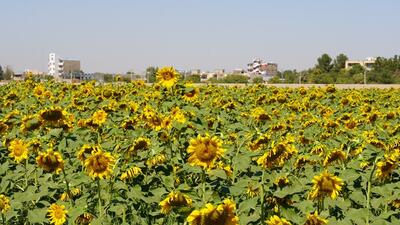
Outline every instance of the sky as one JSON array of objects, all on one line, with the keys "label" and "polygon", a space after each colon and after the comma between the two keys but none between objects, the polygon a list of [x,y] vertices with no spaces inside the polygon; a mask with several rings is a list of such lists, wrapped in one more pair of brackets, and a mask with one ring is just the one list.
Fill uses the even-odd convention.
[{"label": "sky", "polygon": [[63,58],[79,59],[84,72],[98,72],[125,73],[130,70],[139,73],[149,66],[172,66],[183,70],[196,69],[209,70],[246,68],[246,64],[256,58],[260,58],[266,61],[278,63],[279,70],[294,69],[301,70],[314,66],[318,57],[325,52],[334,57],[342,52],[352,59],[362,59],[372,56],[391,57],[396,54],[400,54],[400,0],[279,0],[97,0],[0,0],[0,66],[10,65],[17,73],[29,69],[47,71],[48,54],[52,52]]}]

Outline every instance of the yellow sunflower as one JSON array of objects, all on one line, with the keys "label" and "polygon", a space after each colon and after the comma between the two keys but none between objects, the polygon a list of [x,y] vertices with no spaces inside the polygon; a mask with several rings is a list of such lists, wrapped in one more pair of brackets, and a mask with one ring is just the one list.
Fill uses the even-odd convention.
[{"label": "yellow sunflower", "polygon": [[265,221],[267,224],[268,225],[291,225],[291,223],[285,219],[283,218],[277,217],[279,216],[274,215],[269,218],[269,220]]},{"label": "yellow sunflower", "polygon": [[255,108],[251,113],[251,116],[258,122],[259,122],[267,120],[271,120],[271,116],[267,114],[267,113],[263,108],[259,107]]},{"label": "yellow sunflower", "polygon": [[171,111],[171,116],[173,120],[178,122],[180,123],[184,123],[186,122],[186,118],[183,111],[178,107],[174,107]]},{"label": "yellow sunflower", "polygon": [[90,223],[94,218],[94,216],[92,214],[88,213],[84,213],[82,214],[76,218],[74,222],[76,223],[74,224],[81,225],[90,225]]},{"label": "yellow sunflower", "polygon": [[391,157],[385,157],[385,159],[381,161],[380,161],[375,165],[377,166],[376,173],[376,177],[381,178],[379,179],[383,180],[389,177],[392,172],[396,169],[397,165],[396,160],[395,160]]},{"label": "yellow sunflower", "polygon": [[191,83],[191,85],[186,85],[186,87],[185,91],[183,95],[183,99],[187,101],[192,101],[196,100],[200,92],[199,88],[198,87],[194,87]]},{"label": "yellow sunflower", "polygon": [[198,135],[198,137],[190,140],[190,144],[187,151],[190,155],[188,161],[190,165],[195,166],[199,166],[205,169],[210,169],[214,167],[215,161],[222,157],[225,150],[222,147],[222,141],[217,137],[210,137],[208,134],[205,136]]},{"label": "yellow sunflower", "polygon": [[167,197],[159,203],[159,205],[161,208],[161,213],[166,214],[167,214],[171,211],[173,207],[177,207],[190,206],[192,205],[192,200],[188,195],[180,193],[181,192],[170,192]]},{"label": "yellow sunflower", "polygon": [[158,154],[151,158],[146,161],[146,165],[149,167],[151,167],[164,164],[166,161],[166,156],[163,154]]},{"label": "yellow sunflower", "polygon": [[71,189],[69,193],[67,192],[63,192],[60,197],[60,200],[63,201],[67,201],[71,199],[72,198],[74,198],[81,195],[81,190],[78,188],[74,188],[72,189]]},{"label": "yellow sunflower", "polygon": [[8,130],[8,126],[4,121],[0,120],[0,134],[4,133]]},{"label": "yellow sunflower", "polygon": [[84,144],[80,149],[78,153],[77,152],[77,157],[83,164],[87,158],[93,151],[97,151],[99,147],[97,146],[86,144]]},{"label": "yellow sunflower", "polygon": [[121,174],[120,178],[122,181],[126,181],[126,180],[134,178],[141,174],[142,172],[141,168],[134,166],[130,168],[125,172]]},{"label": "yellow sunflower", "polygon": [[318,214],[318,212],[314,212],[316,213],[312,213],[307,216],[307,219],[305,223],[303,224],[306,225],[324,225],[328,224],[328,220],[321,218]]},{"label": "yellow sunflower", "polygon": [[107,118],[107,113],[103,110],[99,110],[94,113],[93,112],[92,118],[92,122],[97,125],[100,125],[106,122]]},{"label": "yellow sunflower", "polygon": [[254,185],[251,183],[249,183],[247,187],[246,194],[251,198],[258,196],[260,192],[260,187],[258,185]]},{"label": "yellow sunflower", "polygon": [[151,143],[150,139],[149,139],[145,137],[139,137],[134,141],[132,147],[131,145],[130,151],[137,153],[138,151],[142,151],[150,149],[149,148]]},{"label": "yellow sunflower", "polygon": [[60,172],[64,169],[64,162],[60,153],[59,152],[55,152],[52,148],[50,148],[45,152],[39,153],[39,154],[36,158],[37,163],[44,171],[49,172],[56,172],[57,175]]},{"label": "yellow sunflower", "polygon": [[239,218],[235,215],[236,207],[235,203],[229,199],[225,199],[222,204],[221,204],[216,207],[210,203],[206,204],[205,208],[199,210],[195,210],[186,218],[190,225],[203,225],[207,224],[212,225],[239,225]]},{"label": "yellow sunflower", "polygon": [[112,172],[113,166],[115,162],[115,158],[108,152],[104,152],[100,149],[96,150],[98,151],[93,151],[91,155],[85,160],[85,164],[86,170],[92,178],[97,178],[101,179],[108,178]]},{"label": "yellow sunflower", "polygon": [[52,204],[49,208],[47,212],[48,212],[48,216],[51,224],[60,225],[64,224],[65,223],[67,219],[67,215],[68,211],[66,210],[64,205],[62,205]]},{"label": "yellow sunflower", "polygon": [[48,109],[44,109],[39,112],[39,116],[42,121],[52,123],[56,123],[63,119],[66,112],[60,107],[52,107]]},{"label": "yellow sunflower", "polygon": [[167,88],[171,88],[177,82],[179,78],[179,73],[172,67],[164,67],[160,69],[157,72],[156,76],[159,83],[161,85]]},{"label": "yellow sunflower", "polygon": [[10,151],[9,156],[13,158],[18,163],[20,163],[22,161],[27,159],[28,157],[28,144],[24,143],[25,142],[19,139],[16,139],[10,142],[9,151]]},{"label": "yellow sunflower", "polygon": [[314,177],[312,181],[313,185],[312,191],[310,192],[309,197],[309,198],[314,199],[319,199],[328,196],[335,200],[338,195],[340,190],[342,189],[343,183],[341,179],[334,175],[333,175],[326,171],[325,171],[319,175],[315,176]]},{"label": "yellow sunflower", "polygon": [[331,152],[325,157],[323,164],[326,167],[331,164],[338,161],[342,162],[346,160],[346,153],[344,151],[340,150],[336,150]]},{"label": "yellow sunflower", "polygon": [[3,213],[7,212],[9,210],[10,206],[10,202],[9,200],[5,195],[1,194],[0,197],[0,212]]},{"label": "yellow sunflower", "polygon": [[42,121],[36,116],[30,116],[32,115],[23,117],[21,126],[21,130],[24,132],[31,131],[37,129],[42,125]]}]

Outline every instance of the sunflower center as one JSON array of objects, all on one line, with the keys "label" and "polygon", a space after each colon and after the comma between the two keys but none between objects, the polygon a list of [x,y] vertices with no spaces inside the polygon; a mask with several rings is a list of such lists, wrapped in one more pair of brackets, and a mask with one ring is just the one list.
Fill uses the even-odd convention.
[{"label": "sunflower center", "polygon": [[210,142],[205,142],[207,143],[203,143],[199,146],[199,150],[197,151],[197,155],[200,160],[201,158],[201,161],[210,161],[215,158],[216,154],[216,148],[215,144],[214,144]]},{"label": "sunflower center", "polygon": [[24,152],[24,150],[22,146],[16,146],[16,147],[13,152],[16,157],[17,155],[17,157],[22,155]]},{"label": "sunflower center", "polygon": [[109,163],[109,161],[107,157],[100,155],[95,158],[93,165],[93,170],[98,173],[105,172],[103,171],[107,170]]},{"label": "sunflower center", "polygon": [[169,80],[173,78],[173,73],[172,73],[168,71],[169,72],[165,72],[163,75],[163,77],[165,80]]},{"label": "sunflower center", "polygon": [[63,218],[64,217],[64,213],[61,209],[57,209],[55,210],[54,211],[54,218],[59,219],[59,220]]},{"label": "sunflower center", "polygon": [[325,193],[331,193],[334,189],[334,181],[326,177],[323,177],[321,183],[321,191]]}]

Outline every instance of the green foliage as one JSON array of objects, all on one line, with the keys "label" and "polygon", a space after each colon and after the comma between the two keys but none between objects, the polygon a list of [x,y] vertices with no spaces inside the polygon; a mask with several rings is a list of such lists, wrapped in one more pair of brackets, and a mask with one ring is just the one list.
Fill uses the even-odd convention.
[{"label": "green foliage", "polygon": [[3,72],[4,74],[1,64],[0,66],[0,80],[3,80]]},{"label": "green foliage", "polygon": [[345,67],[345,64],[348,59],[348,57],[347,56],[343,54],[339,54],[335,59],[333,65],[333,71],[338,72],[342,69],[346,68]]},{"label": "green foliage", "polygon": [[316,68],[320,69],[323,73],[327,73],[330,72],[333,67],[332,60],[332,59],[329,55],[325,53],[320,57],[317,59],[318,63],[317,62]]},{"label": "green foliage", "polygon": [[14,75],[14,71],[12,70],[10,66],[6,66],[6,69],[4,73],[3,74],[3,79],[6,80],[11,80],[11,79]]},{"label": "green foliage", "polygon": [[201,79],[200,75],[196,74],[191,75],[187,76],[185,78],[186,81],[189,81],[193,83],[201,83]]},{"label": "green foliage", "polygon": [[252,82],[257,84],[264,83],[264,79],[261,77],[256,77],[252,79]]},{"label": "green foliage", "polygon": [[220,83],[248,83],[249,79],[249,77],[243,75],[237,74],[232,74],[228,75],[222,79],[220,79]]}]

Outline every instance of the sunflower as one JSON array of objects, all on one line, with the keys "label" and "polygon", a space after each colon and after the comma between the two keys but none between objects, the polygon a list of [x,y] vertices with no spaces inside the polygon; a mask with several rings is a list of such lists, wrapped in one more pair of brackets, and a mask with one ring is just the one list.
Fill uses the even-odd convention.
[{"label": "sunflower", "polygon": [[328,221],[325,219],[321,218],[318,214],[318,212],[314,212],[316,213],[309,214],[307,217],[307,219],[304,224],[305,225],[324,225],[328,224]]},{"label": "sunflower", "polygon": [[211,137],[207,134],[206,136],[202,136],[198,135],[198,137],[190,140],[189,144],[187,151],[190,155],[188,161],[190,165],[203,167],[205,169],[209,169],[214,167],[214,163],[217,159],[221,158],[225,150],[220,146],[222,146],[222,142],[219,138],[215,137]]},{"label": "sunflower", "polygon": [[269,218],[269,220],[265,221],[267,224],[268,225],[291,225],[291,223],[285,219],[283,218],[277,217],[279,216],[274,215]]},{"label": "sunflower", "polygon": [[85,164],[86,170],[92,178],[97,178],[101,179],[108,178],[112,172],[112,168],[115,162],[115,158],[108,152],[104,152],[100,149],[96,150],[98,151],[93,151],[89,157],[85,160]]},{"label": "sunflower", "polygon": [[85,144],[80,148],[80,149],[78,153],[77,154],[77,158],[83,163],[84,163],[88,156],[89,155],[93,153],[91,152],[97,151],[98,147],[98,146],[91,145]]},{"label": "sunflower", "polygon": [[38,98],[44,97],[43,96],[46,90],[44,86],[42,85],[37,85],[33,90],[34,95]]},{"label": "sunflower", "polygon": [[10,142],[9,151],[10,151],[9,156],[13,158],[17,163],[21,163],[20,162],[27,159],[28,157],[28,144],[24,143],[25,142],[19,139],[15,139]]},{"label": "sunflower", "polygon": [[282,167],[285,163],[289,159],[295,154],[297,153],[297,149],[295,147],[292,142],[291,138],[287,139],[289,140],[285,140],[277,144],[273,143],[272,142],[271,149],[266,152],[265,154],[258,158],[257,163],[257,164],[263,166],[261,167],[267,168]]},{"label": "sunflower", "polygon": [[229,199],[225,199],[222,204],[221,204],[216,207],[210,203],[206,204],[205,208],[199,210],[195,210],[186,218],[190,225],[204,225],[208,224],[213,225],[239,225],[239,218],[235,214],[236,206],[233,201]]},{"label": "sunflower", "polygon": [[281,188],[287,185],[288,183],[289,185],[289,178],[288,180],[287,176],[283,176],[281,177],[277,177],[274,181],[274,183],[276,186]]},{"label": "sunflower", "polygon": [[3,213],[7,212],[9,210],[10,206],[10,202],[9,200],[5,195],[1,194],[0,197],[0,212]]},{"label": "sunflower", "polygon": [[94,216],[92,214],[88,213],[84,213],[82,214],[76,218],[74,222],[76,223],[74,224],[81,225],[90,225],[90,223],[94,218]]},{"label": "sunflower", "polygon": [[267,120],[271,120],[271,116],[267,114],[267,113],[263,108],[259,107],[255,108],[251,113],[251,116],[258,122],[259,122]]},{"label": "sunflower", "polygon": [[314,177],[312,181],[313,185],[313,187],[309,195],[309,198],[314,199],[319,199],[328,196],[335,200],[338,195],[340,190],[342,189],[343,183],[341,179],[334,175],[333,175],[326,171],[325,171],[319,175],[315,176]]},{"label": "sunflower", "polygon": [[323,165],[326,167],[331,164],[335,162],[340,161],[342,162],[345,161],[346,157],[346,153],[344,151],[340,150],[337,150],[330,152],[325,158]]},{"label": "sunflower", "polygon": [[200,92],[199,88],[195,87],[192,85],[186,85],[186,87],[183,95],[183,99],[190,102],[196,100]]},{"label": "sunflower", "polygon": [[60,153],[58,152],[54,152],[52,148],[49,148],[45,153],[41,153],[36,157],[36,161],[37,163],[44,171],[49,172],[56,172],[57,175],[60,172],[64,169],[64,162]]},{"label": "sunflower", "polygon": [[166,156],[163,154],[158,154],[151,158],[146,161],[146,164],[148,167],[152,167],[164,164],[166,161]]},{"label": "sunflower", "polygon": [[0,134],[5,133],[8,129],[8,125],[4,122],[0,120]]},{"label": "sunflower", "polygon": [[183,111],[178,107],[174,107],[171,111],[171,116],[173,120],[178,122],[180,123],[184,123],[186,122],[186,118]]},{"label": "sunflower", "polygon": [[259,195],[260,191],[260,187],[252,184],[253,183],[249,183],[246,190],[246,194],[251,198],[253,198]]},{"label": "sunflower", "polygon": [[37,129],[42,125],[42,121],[36,116],[26,116],[22,118],[21,130],[24,132],[31,131]]},{"label": "sunflower", "polygon": [[149,148],[151,143],[150,139],[149,139],[145,137],[139,137],[134,141],[132,147],[131,145],[130,151],[137,153],[138,151],[142,151],[150,149]]},{"label": "sunflower", "polygon": [[390,203],[394,208],[399,209],[400,209],[400,199],[397,199],[390,202]]},{"label": "sunflower", "polygon": [[66,222],[67,216],[68,211],[66,210],[64,205],[62,205],[52,204],[49,208],[47,212],[48,212],[48,216],[51,224],[60,225],[64,224]]},{"label": "sunflower", "polygon": [[381,161],[379,161],[376,165],[377,169],[376,170],[376,177],[381,178],[379,179],[383,180],[389,177],[392,172],[396,169],[397,165],[396,160],[392,157],[385,157],[385,159]]},{"label": "sunflower", "polygon": [[122,181],[126,181],[126,180],[134,178],[140,175],[142,172],[141,168],[134,166],[130,168],[125,172],[121,174],[120,178]]},{"label": "sunflower", "polygon": [[39,112],[39,117],[42,121],[50,123],[56,123],[60,121],[64,118],[65,111],[60,107],[52,107],[48,109],[44,109]]},{"label": "sunflower", "polygon": [[99,110],[94,113],[93,112],[92,119],[91,117],[93,123],[97,125],[101,125],[106,122],[107,118],[107,113],[103,110]]},{"label": "sunflower", "polygon": [[163,67],[157,71],[156,77],[160,85],[161,85],[167,88],[171,88],[177,82],[179,78],[179,73],[172,67]]},{"label": "sunflower", "polygon": [[78,188],[74,188],[69,191],[71,192],[63,192],[60,197],[60,200],[63,201],[67,201],[71,199],[72,198],[76,198],[76,197],[81,195],[81,190]]},{"label": "sunflower", "polygon": [[192,206],[192,200],[188,195],[180,193],[181,192],[170,192],[167,197],[159,203],[159,205],[161,208],[161,213],[166,214],[168,214],[174,206],[175,207]]}]

